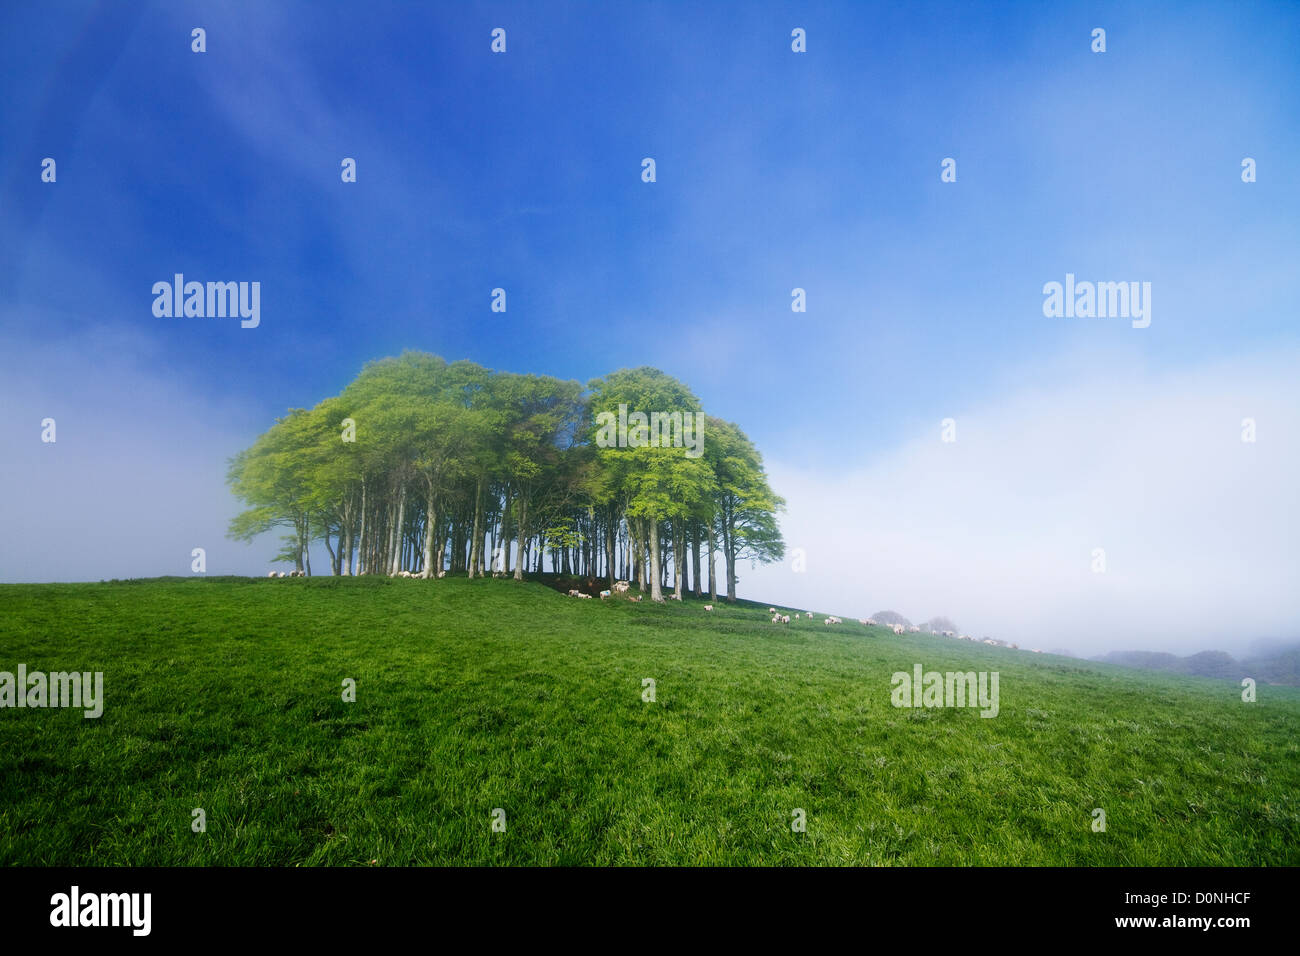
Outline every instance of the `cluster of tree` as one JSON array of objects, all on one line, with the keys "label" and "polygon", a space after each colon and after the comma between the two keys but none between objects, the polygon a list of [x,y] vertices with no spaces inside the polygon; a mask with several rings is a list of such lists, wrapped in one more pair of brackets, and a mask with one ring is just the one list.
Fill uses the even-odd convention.
[{"label": "cluster of tree", "polygon": [[602,412],[618,415],[620,405],[645,412],[702,413],[698,399],[684,384],[652,367],[622,370],[588,383],[493,371],[467,361],[448,362],[429,353],[409,352],[369,363],[341,393],[309,409],[293,409],[229,463],[228,484],[248,508],[231,522],[230,537],[246,541],[277,527],[289,529],[280,559],[310,574],[311,543],[323,542],[334,575],[411,573],[435,579],[445,570],[469,575],[555,573],[633,581],[660,601],[669,581],[677,598],[687,589],[703,595],[702,561],[707,563],[707,593],[718,599],[717,554],[724,558],[726,599],[735,601],[738,561],[779,561],[785,553],[776,518],[785,502],[771,490],[759,452],[737,425],[703,415],[702,455],[688,456],[680,446],[618,447],[597,439]]}]

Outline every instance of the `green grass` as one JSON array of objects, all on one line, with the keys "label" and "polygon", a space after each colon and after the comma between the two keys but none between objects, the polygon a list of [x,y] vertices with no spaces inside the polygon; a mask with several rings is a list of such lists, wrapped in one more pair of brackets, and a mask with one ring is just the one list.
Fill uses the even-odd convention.
[{"label": "green grass", "polygon": [[[1290,865],[1300,864],[1300,691],[1263,685],[1253,705],[1229,682],[1167,676],[844,623],[771,625],[764,604],[718,608],[573,599],[540,586],[507,581],[213,578],[0,587],[0,670],[103,670],[107,705],[98,721],[69,710],[0,709],[0,864],[473,864]],[[890,705],[890,676],[918,662],[929,670],[999,671],[1001,714],[987,720],[971,709],[901,710]],[[206,810],[207,833],[191,832],[191,810]],[[791,832],[793,809],[807,811],[807,833]],[[342,702],[342,680],[357,680],[357,702]],[[505,809],[506,832],[491,832],[492,809]],[[641,700],[644,677],[657,681],[655,704]],[[1105,809],[1107,832],[1092,832],[1092,810]]]}]

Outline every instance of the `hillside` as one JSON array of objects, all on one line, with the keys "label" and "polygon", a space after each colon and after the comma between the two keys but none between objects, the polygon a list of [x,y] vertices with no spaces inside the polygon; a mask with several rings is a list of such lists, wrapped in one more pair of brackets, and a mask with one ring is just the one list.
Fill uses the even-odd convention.
[{"label": "hillside", "polygon": [[[0,710],[0,864],[448,864],[1300,865],[1300,691],[1265,687],[1249,706],[1231,682],[1140,673],[1123,668],[845,623],[772,625],[764,603],[728,606],[573,599],[541,585],[517,582],[328,577],[299,579],[186,578],[75,585],[0,585],[0,670],[103,670],[106,705],[97,721],[70,710]],[[891,706],[891,675],[915,666],[1000,673],[1000,711],[988,720],[972,709],[901,709]],[[356,679],[356,703],[340,699],[344,678]],[[1107,831],[1092,832],[1093,808],[1106,811]],[[195,807],[206,813],[206,833],[190,830]],[[795,809],[806,812],[807,832],[790,830]],[[655,703],[642,701],[644,678],[655,680]],[[490,829],[496,808],[504,810],[505,833]]]},{"label": "hillside", "polygon": [[1225,679],[1239,682],[1242,678],[1249,677],[1260,683],[1300,686],[1300,647],[1279,648],[1270,653],[1238,661],[1224,651],[1206,651],[1184,657],[1164,652],[1117,651],[1093,659],[1127,667],[1163,671],[1168,673]]}]

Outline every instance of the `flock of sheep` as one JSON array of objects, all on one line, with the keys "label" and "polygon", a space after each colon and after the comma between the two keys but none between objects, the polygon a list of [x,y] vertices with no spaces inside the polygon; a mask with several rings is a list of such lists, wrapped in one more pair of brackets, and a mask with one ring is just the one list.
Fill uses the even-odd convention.
[{"label": "flock of sheep", "polygon": [[[895,635],[921,632],[921,628],[916,625],[905,626],[900,623],[882,625],[892,630]],[[771,621],[775,624],[788,624],[792,621],[790,614],[783,614],[774,607],[768,607],[768,613],[772,615]],[[985,637],[982,641],[985,645],[1019,649],[1019,645],[1011,642],[1005,642]],[[951,638],[976,641],[981,640],[965,635],[958,635],[949,629],[938,633]],[[871,627],[881,626],[874,618],[857,619],[859,624]],[[826,616],[823,623],[829,625],[843,623],[840,618],[833,616]],[[796,612],[793,617],[806,616],[809,620],[815,616],[812,612]],[[1033,653],[1043,653],[1040,649],[1030,648]],[[712,610],[712,606],[706,606],[706,610]]]},{"label": "flock of sheep", "polygon": [[[630,582],[626,581],[617,581],[613,586],[612,590],[608,589],[600,591],[599,595],[602,600],[612,597],[613,593],[625,594],[630,588]],[[568,596],[575,597],[582,599],[591,599],[592,595],[585,593],[578,589],[571,589],[567,592]],[[642,596],[627,597],[630,602],[639,602],[643,600]],[[711,606],[705,609],[712,610]]]}]

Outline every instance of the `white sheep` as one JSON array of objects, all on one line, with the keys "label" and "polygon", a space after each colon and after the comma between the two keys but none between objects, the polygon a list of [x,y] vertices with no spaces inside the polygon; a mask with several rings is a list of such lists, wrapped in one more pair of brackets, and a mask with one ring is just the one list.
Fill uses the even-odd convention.
[{"label": "white sheep", "polygon": [[711,605],[706,605],[704,606],[704,610],[708,612],[712,612],[714,610],[713,605],[709,604]]}]

